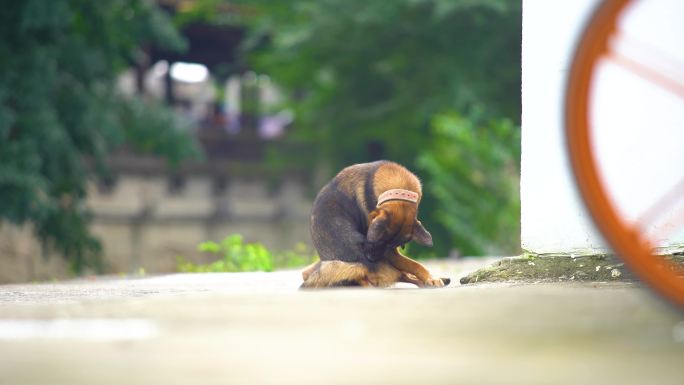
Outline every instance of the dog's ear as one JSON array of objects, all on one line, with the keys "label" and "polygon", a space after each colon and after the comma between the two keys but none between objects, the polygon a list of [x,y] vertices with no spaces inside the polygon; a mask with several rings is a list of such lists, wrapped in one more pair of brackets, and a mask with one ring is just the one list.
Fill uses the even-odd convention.
[{"label": "dog's ear", "polygon": [[387,211],[382,209],[376,209],[370,213],[370,223],[367,234],[367,240],[371,242],[376,242],[381,239],[387,225],[389,223],[390,217]]},{"label": "dog's ear", "polygon": [[413,240],[422,245],[430,247],[433,246],[432,236],[425,228],[420,221],[416,221],[416,224],[414,225],[413,234],[412,236]]}]

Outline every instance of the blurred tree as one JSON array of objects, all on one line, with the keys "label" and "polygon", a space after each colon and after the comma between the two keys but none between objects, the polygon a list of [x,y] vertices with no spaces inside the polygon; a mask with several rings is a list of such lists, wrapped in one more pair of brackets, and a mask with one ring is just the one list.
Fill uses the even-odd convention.
[{"label": "blurred tree", "polygon": [[100,244],[87,230],[88,211],[84,205],[86,179],[94,176],[108,177],[104,157],[121,144],[128,143],[134,149],[166,155],[172,164],[197,151],[173,113],[162,106],[137,98],[127,98],[117,93],[115,83],[119,72],[137,62],[143,44],[152,44],[171,49],[182,49],[185,43],[165,15],[151,2],[144,0],[108,0],[104,1],[78,0],[1,1],[0,24],[0,218],[18,224],[29,222],[46,247],[55,248],[69,259],[73,271],[79,272],[86,266],[98,267],[99,263]]},{"label": "blurred tree", "polygon": [[518,210],[516,182],[519,165],[519,134],[520,90],[521,4],[516,0],[405,0],[383,1],[353,0],[303,0],[299,1],[243,0],[253,8],[247,13],[252,33],[245,46],[256,70],[269,74],[290,93],[289,105],[296,113],[294,136],[311,143],[311,152],[301,159],[309,165],[325,160],[333,171],[352,163],[385,158],[402,162],[422,175],[428,192],[420,210],[435,239],[435,255],[446,255],[449,250],[456,249],[462,254],[473,255],[495,252],[518,252]]},{"label": "blurred tree", "polygon": [[493,255],[503,255],[518,251],[520,244],[519,232],[520,214],[519,185],[520,128],[508,119],[494,119],[479,125],[477,119],[466,119],[454,112],[435,116],[432,127],[432,142],[428,151],[423,151],[416,162],[429,182],[424,187],[426,196],[430,199],[432,210],[431,220],[440,225],[437,229],[446,232],[446,236],[461,253]]}]

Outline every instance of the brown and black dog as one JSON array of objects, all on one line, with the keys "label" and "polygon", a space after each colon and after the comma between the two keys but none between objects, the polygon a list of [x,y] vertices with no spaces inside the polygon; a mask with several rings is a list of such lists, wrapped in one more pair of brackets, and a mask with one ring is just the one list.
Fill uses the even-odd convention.
[{"label": "brown and black dog", "polygon": [[336,175],[319,193],[314,202],[310,226],[313,244],[321,260],[309,266],[302,273],[304,281],[301,288],[314,288],[348,286],[386,287],[398,282],[408,282],[421,287],[442,287],[449,284],[450,278],[433,278],[423,265],[401,254],[399,248],[412,240],[423,245],[432,246],[432,237],[417,218],[418,208],[422,194],[421,184],[417,177],[401,165],[386,160],[349,166]]}]

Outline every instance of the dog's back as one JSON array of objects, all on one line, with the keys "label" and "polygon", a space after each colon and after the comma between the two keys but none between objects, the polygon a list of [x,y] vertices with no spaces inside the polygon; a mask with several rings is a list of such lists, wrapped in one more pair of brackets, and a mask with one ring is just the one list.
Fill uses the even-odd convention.
[{"label": "dog's back", "polygon": [[336,175],[317,195],[312,212],[310,228],[313,243],[322,261],[332,260],[368,263],[366,244],[366,236],[369,226],[368,219],[369,213],[375,209],[378,197],[382,192],[392,189],[406,189],[421,194],[420,182],[416,176],[402,166],[387,160],[349,166]]}]

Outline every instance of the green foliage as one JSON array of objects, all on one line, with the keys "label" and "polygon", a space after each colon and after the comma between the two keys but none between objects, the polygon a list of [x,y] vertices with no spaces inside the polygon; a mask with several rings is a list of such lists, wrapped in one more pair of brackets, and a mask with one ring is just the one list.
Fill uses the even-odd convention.
[{"label": "green foliage", "polygon": [[176,10],[173,21],[176,26],[181,27],[193,23],[205,23],[226,25],[227,24],[233,24],[241,21],[241,14],[250,11],[225,0],[194,0],[191,2],[182,3]]},{"label": "green foliage", "polygon": [[431,151],[423,153],[418,160],[418,165],[430,182],[425,187],[425,192],[430,198],[430,203],[423,207],[430,217],[449,233],[447,238],[452,242],[451,246],[466,255],[501,255],[519,250],[519,180],[520,128],[508,119],[493,120],[479,125],[475,119],[467,119],[455,113],[436,116],[433,122]]},{"label": "green foliage", "polygon": [[311,262],[314,258],[309,252],[308,247],[304,244],[297,244],[294,250],[279,254],[274,254],[260,243],[244,243],[241,234],[232,234],[219,243],[208,241],[200,244],[197,250],[219,256],[221,258],[209,264],[194,264],[182,257],[178,257],[177,266],[178,271],[185,272],[233,272],[256,271],[271,271],[276,267],[292,268],[302,266]]},{"label": "green foliage", "polygon": [[181,49],[185,44],[168,19],[153,3],[143,0],[108,0],[95,2],[88,0],[28,0],[3,3],[0,15],[0,218],[16,224],[31,223],[36,233],[48,248],[55,248],[68,258],[74,271],[79,272],[86,266],[99,267],[100,244],[87,230],[88,212],[84,204],[87,179],[95,177],[108,178],[105,157],[120,145],[130,144],[137,150],[166,155],[174,163],[196,151],[179,120],[164,107],[141,99],[125,98],[115,90],[118,73],[136,62],[143,45],[153,44],[170,49]]},{"label": "green foliage", "polygon": [[[292,92],[290,107],[297,112],[297,136],[316,144],[315,159],[331,159],[332,169],[369,159],[368,143],[382,142],[386,157],[408,164],[414,163],[416,151],[428,144],[431,117],[448,109],[466,111],[472,108],[482,108],[489,116],[508,116],[516,120],[519,113],[520,7],[519,2],[507,0],[398,0],[394,1],[329,0],[325,1],[251,1],[262,11],[253,23],[252,60],[256,68],[272,76],[275,81]],[[270,45],[263,45],[263,35],[270,36]]]},{"label": "green foliage", "polygon": [[274,266],[277,268],[298,268],[312,263],[318,259],[318,257],[313,250],[311,250],[307,244],[302,242],[297,242],[293,250],[288,250],[284,252],[275,254],[274,257]]},{"label": "green foliage", "polygon": [[218,255],[222,258],[214,262],[206,265],[196,265],[186,261],[180,256],[178,263],[178,270],[184,272],[224,272],[247,271],[272,271],[273,267],[273,257],[269,250],[264,247],[261,243],[243,243],[242,235],[234,234],[227,237],[219,243],[209,241],[201,243],[198,247],[199,251]]},{"label": "green foliage", "polygon": [[[427,188],[420,214],[435,240],[434,254],[444,256],[453,248],[470,255],[491,252],[514,253],[519,247],[510,240],[518,236],[517,192],[514,184],[519,154],[519,139],[520,86],[521,4],[515,0],[310,0],[294,1],[244,0],[254,10],[247,19],[252,33],[245,47],[258,71],[268,74],[290,94],[286,107],[296,112],[293,137],[310,145],[310,151],[297,157],[303,165],[325,165],[333,172],[349,164],[385,158],[397,161],[418,172]],[[420,254],[428,251],[418,248]]]}]

